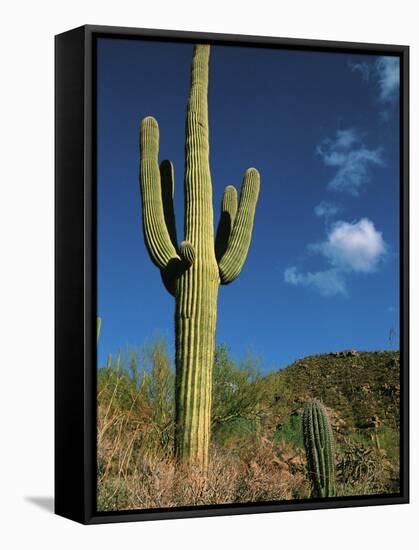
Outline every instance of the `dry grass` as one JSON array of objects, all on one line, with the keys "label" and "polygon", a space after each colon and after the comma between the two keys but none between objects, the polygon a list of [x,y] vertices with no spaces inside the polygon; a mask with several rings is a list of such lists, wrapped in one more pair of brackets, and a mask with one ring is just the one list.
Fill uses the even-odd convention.
[{"label": "dry grass", "polygon": [[[122,469],[115,475],[103,474],[98,485],[98,509],[102,511],[175,507],[285,500],[308,497],[310,489],[304,473],[304,465],[302,457],[292,457],[285,453],[286,460],[274,450],[272,445],[265,442],[251,458],[247,459],[236,456],[234,453],[212,448],[210,465],[206,476],[198,469],[177,465],[173,458],[156,459],[137,457],[128,472]],[[124,453],[122,447],[119,452]]]},{"label": "dry grass", "polygon": [[[173,443],[173,412],[170,406],[170,397],[162,400],[162,391],[167,385],[170,371],[163,368],[162,355],[153,353],[154,368],[157,360],[159,367],[136,377],[135,384],[131,383],[126,371],[112,368],[102,372],[98,390],[97,458],[98,468],[98,483],[97,502],[99,511],[157,508],[283,500],[309,496],[309,486],[306,480],[304,460],[301,453],[296,453],[290,444],[273,444],[269,439],[255,433],[235,429],[232,434],[223,438],[223,445],[212,445],[208,473],[204,476],[200,470],[178,465],[172,455]],[[249,407],[247,403],[245,411],[249,416]]]},{"label": "dry grass", "polygon": [[[99,511],[114,511],[207,505],[248,503],[310,498],[310,488],[301,440],[300,417],[295,411],[295,399],[289,398],[288,414],[279,414],[277,399],[269,400],[261,378],[255,376],[251,368],[236,367],[223,353],[215,371],[213,423],[213,441],[210,451],[210,461],[207,476],[197,469],[177,465],[173,455],[174,378],[164,347],[158,343],[150,350],[148,361],[129,357],[121,367],[119,360],[100,370],[98,378],[97,471],[97,506]],[[398,430],[388,428],[370,442],[370,430],[342,429],[340,418],[335,409],[330,409],[337,445],[337,496],[397,493],[399,480],[397,443],[393,442]],[[279,404],[286,409],[285,398]],[[393,453],[387,455],[384,446]]]}]

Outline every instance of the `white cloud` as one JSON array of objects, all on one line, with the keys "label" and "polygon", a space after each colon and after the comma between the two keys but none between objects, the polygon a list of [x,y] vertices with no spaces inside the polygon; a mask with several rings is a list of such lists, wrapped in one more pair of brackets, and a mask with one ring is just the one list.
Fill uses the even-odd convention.
[{"label": "white cloud", "polygon": [[355,63],[349,63],[350,69],[354,72],[359,72],[361,75],[363,80],[368,82],[370,77],[371,69],[371,65],[367,62],[363,61],[365,62]]},{"label": "white cloud", "polygon": [[367,273],[375,271],[379,262],[385,254],[387,248],[382,236],[382,233],[376,230],[373,222],[366,218],[364,218],[357,222],[350,223],[343,221],[336,222],[332,227],[325,242],[309,246],[312,250],[316,250],[322,253],[331,263],[335,267],[343,271],[363,272]]},{"label": "white cloud", "polygon": [[349,148],[355,143],[359,141],[359,137],[357,131],[352,128],[348,129],[342,130],[337,130],[336,135],[334,143],[336,149],[341,149],[346,150]]},{"label": "white cloud", "polygon": [[325,165],[336,168],[337,170],[333,178],[328,182],[328,187],[334,190],[348,193],[357,196],[362,186],[370,181],[370,169],[372,165],[383,165],[381,148],[369,149],[363,145],[361,138],[354,128],[345,130],[338,130],[334,138],[326,138],[317,148],[317,152],[321,157]]},{"label": "white cloud", "polygon": [[323,217],[327,219],[332,217],[334,216],[341,210],[340,207],[334,204],[330,203],[326,201],[322,201],[317,205],[315,206],[314,211],[315,215],[319,217]]},{"label": "white cloud", "polygon": [[377,58],[374,62],[369,62],[365,61],[357,63],[349,63],[349,66],[353,72],[359,72],[365,82],[373,82],[378,92],[378,100],[383,103],[387,103],[394,102],[398,97],[400,82],[400,65],[398,57],[390,56],[382,56]]},{"label": "white cloud", "polygon": [[379,99],[384,102],[391,102],[397,99],[400,85],[400,75],[399,58],[386,56],[387,57],[379,57],[375,64],[376,76],[380,92]]},{"label": "white cloud", "polygon": [[364,218],[356,222],[339,221],[333,224],[328,233],[325,241],[309,245],[309,250],[322,255],[327,261],[328,265],[326,269],[315,272],[300,273],[295,266],[288,267],[284,273],[284,281],[294,286],[302,286],[312,288],[324,296],[347,295],[347,280],[351,273],[371,273],[377,270],[380,263],[387,253],[387,246],[383,239],[381,232],[377,231],[372,221]]},{"label": "white cloud", "polygon": [[333,269],[311,273],[300,273],[295,266],[293,266],[286,269],[284,273],[284,281],[295,286],[300,285],[306,287],[312,288],[324,296],[334,296],[339,294],[344,295],[347,293],[345,280],[337,270]]}]

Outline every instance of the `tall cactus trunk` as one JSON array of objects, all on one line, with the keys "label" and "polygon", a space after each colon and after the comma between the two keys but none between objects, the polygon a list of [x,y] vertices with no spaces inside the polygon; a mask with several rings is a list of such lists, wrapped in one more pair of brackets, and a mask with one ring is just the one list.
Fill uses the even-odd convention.
[{"label": "tall cactus trunk", "polygon": [[209,46],[202,46],[195,49],[192,63],[191,78],[191,87],[187,111],[185,157],[185,220],[186,240],[195,248],[196,256],[193,265],[179,278],[176,296],[176,364],[177,386],[176,425],[176,451],[180,460],[197,462],[206,467],[208,459],[208,448],[210,433],[210,421],[212,382],[212,371],[215,340],[218,289],[220,280],[214,247],[212,191],[209,157],[207,94],[208,84],[208,72]]},{"label": "tall cactus trunk", "polygon": [[176,301],[176,430],[175,436],[177,457],[183,462],[188,461],[201,464],[205,469],[208,461],[208,448],[210,436],[210,422],[213,366],[215,339],[218,286],[216,280],[203,284],[202,279],[203,272],[209,270],[198,263],[183,276]]},{"label": "tall cactus trunk", "polygon": [[210,437],[212,379],[216,326],[218,289],[220,284],[228,284],[238,276],[244,264],[250,243],[255,209],[259,191],[259,173],[253,168],[248,170],[245,175],[238,209],[235,187],[227,186],[223,197],[220,222],[214,246],[212,189],[209,161],[208,116],[208,84],[209,46],[197,45],[194,50],[191,72],[191,86],[188,104],[186,125],[184,198],[185,202],[185,240],[178,247],[173,206],[174,178],[173,167],[168,160],[158,166],[158,124],[152,117],[144,118],[141,128],[141,163],[140,170],[143,222],[145,242],[152,260],[160,269],[166,289],[175,297],[176,391],[176,418],[175,449],[179,462],[199,465],[205,470],[208,464],[208,453]]}]

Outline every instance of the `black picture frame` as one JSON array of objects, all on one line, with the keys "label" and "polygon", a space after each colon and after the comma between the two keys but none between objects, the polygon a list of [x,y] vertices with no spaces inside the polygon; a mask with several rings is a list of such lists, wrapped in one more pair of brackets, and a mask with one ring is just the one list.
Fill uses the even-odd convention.
[{"label": "black picture frame", "polygon": [[[259,513],[268,512],[408,503],[409,499],[409,119],[409,46],[217,34],[86,25],[55,36],[55,153],[56,157],[55,176],[55,513],[85,524]],[[241,504],[114,512],[97,512],[95,503],[96,487],[96,182],[95,163],[96,130],[95,107],[96,85],[95,81],[96,41],[100,37],[202,43],[324,51],[396,55],[400,58],[401,75],[400,90],[400,237],[400,330],[401,396],[400,495],[367,496],[248,504]]]}]

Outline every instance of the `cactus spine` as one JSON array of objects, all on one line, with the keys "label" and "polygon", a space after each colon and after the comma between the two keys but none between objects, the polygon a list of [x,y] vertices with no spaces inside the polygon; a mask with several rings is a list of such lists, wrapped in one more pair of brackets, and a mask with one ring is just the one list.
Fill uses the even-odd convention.
[{"label": "cactus spine", "polygon": [[328,416],[325,408],[322,403],[316,400],[313,400],[305,404],[302,421],[303,427],[304,444],[306,452],[308,469],[313,491],[313,496],[322,498],[327,497],[332,497],[336,495],[335,482],[334,443],[333,434]]},{"label": "cactus spine", "polygon": [[220,225],[214,245],[212,189],[209,159],[208,112],[208,71],[210,46],[197,44],[194,49],[191,71],[191,85],[187,109],[185,150],[184,217],[185,240],[178,245],[177,241],[173,203],[174,179],[173,165],[167,160],[158,165],[159,129],[155,118],[147,117],[142,121],[140,135],[140,184],[142,200],[142,215],[145,243],[152,261],[160,269],[164,286],[175,297],[176,393],[176,421],[175,444],[176,455],[181,462],[199,464],[205,469],[208,462],[213,362],[216,326],[218,289],[220,284],[228,284],[238,276],[244,264],[250,243],[255,209],[259,192],[259,172],[253,168],[246,170],[238,207],[237,192],[233,186],[227,186],[222,200]]}]

